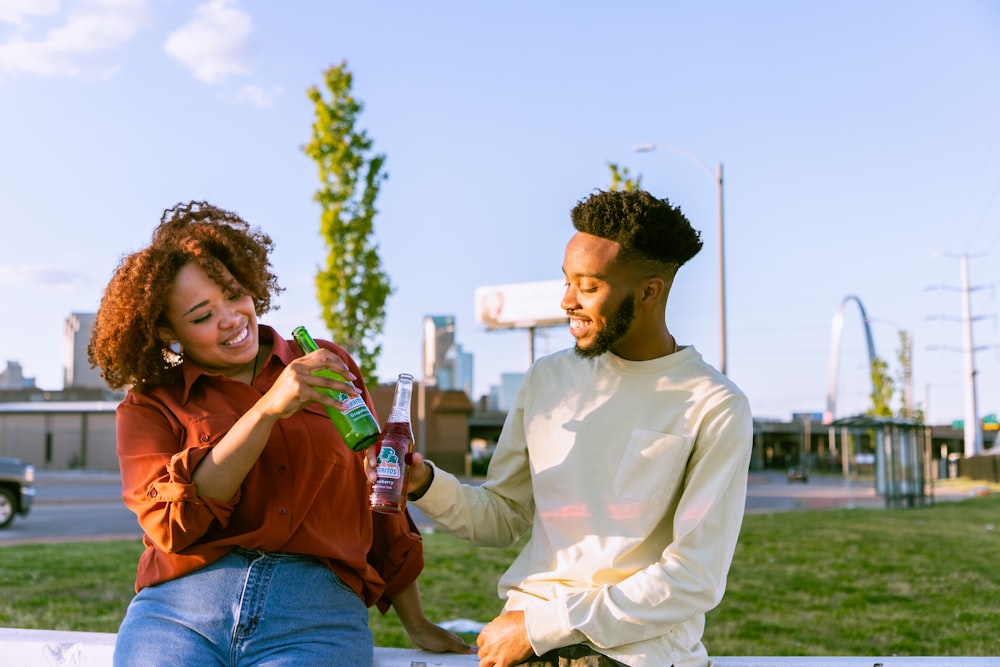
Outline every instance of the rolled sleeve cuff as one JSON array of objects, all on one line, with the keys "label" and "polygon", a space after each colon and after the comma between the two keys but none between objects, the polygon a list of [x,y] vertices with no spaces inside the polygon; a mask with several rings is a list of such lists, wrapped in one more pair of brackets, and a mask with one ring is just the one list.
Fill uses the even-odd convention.
[{"label": "rolled sleeve cuff", "polygon": [[150,501],[167,503],[176,502],[185,502],[204,506],[224,528],[241,497],[240,489],[228,502],[199,496],[193,480],[194,471],[212,449],[208,448],[194,448],[184,450],[173,456],[167,465],[168,481],[153,481],[147,488],[147,495]]},{"label": "rolled sleeve cuff", "polygon": [[432,479],[430,484],[423,494],[413,500],[415,505],[430,516],[437,513],[436,508],[451,508],[455,501],[454,490],[459,484],[457,477],[445,470],[437,469],[435,465]]}]

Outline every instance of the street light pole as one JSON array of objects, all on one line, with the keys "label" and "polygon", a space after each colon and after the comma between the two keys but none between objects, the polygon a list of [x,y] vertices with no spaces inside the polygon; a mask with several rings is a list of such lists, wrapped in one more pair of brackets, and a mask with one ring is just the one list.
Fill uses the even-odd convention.
[{"label": "street light pole", "polygon": [[724,237],[724,194],[723,165],[721,161],[717,164],[717,170],[713,171],[705,162],[692,153],[680,147],[669,144],[644,144],[633,147],[636,152],[650,152],[659,149],[671,150],[685,156],[702,168],[717,185],[718,197],[718,257],[719,291],[720,345],[720,370],[723,374],[727,374],[727,335],[726,312],[725,248]]}]

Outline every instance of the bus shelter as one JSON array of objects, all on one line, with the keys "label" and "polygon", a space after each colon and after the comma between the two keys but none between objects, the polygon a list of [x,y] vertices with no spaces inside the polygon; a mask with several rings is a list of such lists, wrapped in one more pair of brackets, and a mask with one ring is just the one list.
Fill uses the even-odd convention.
[{"label": "bus shelter", "polygon": [[862,450],[873,451],[875,484],[876,493],[884,498],[888,508],[933,506],[934,501],[931,451],[931,431],[930,426],[899,418],[855,416],[834,420],[830,426],[840,432],[843,452],[851,451],[845,444],[853,441],[855,456]]}]

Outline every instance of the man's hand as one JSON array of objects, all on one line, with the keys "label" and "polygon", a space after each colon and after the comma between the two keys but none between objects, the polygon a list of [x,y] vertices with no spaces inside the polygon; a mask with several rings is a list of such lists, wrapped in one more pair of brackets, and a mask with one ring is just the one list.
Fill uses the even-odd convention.
[{"label": "man's hand", "polygon": [[414,494],[418,497],[422,496],[427,490],[433,478],[432,468],[424,462],[422,455],[418,452],[407,453],[406,462],[408,469],[408,482],[406,491],[407,495]]},{"label": "man's hand", "polygon": [[523,611],[509,611],[503,613],[484,627],[477,639],[480,667],[509,667],[522,662],[535,655],[527,634]]}]

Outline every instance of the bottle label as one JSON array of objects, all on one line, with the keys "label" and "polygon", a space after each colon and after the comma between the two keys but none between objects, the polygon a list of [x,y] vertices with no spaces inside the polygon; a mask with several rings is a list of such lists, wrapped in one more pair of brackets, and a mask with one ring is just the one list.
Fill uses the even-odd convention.
[{"label": "bottle label", "polygon": [[382,478],[397,479],[401,478],[401,468],[399,459],[397,454],[393,448],[387,446],[383,446],[380,451],[377,461],[376,470],[378,477]]},{"label": "bottle label", "polygon": [[361,396],[351,397],[348,394],[340,392],[338,398],[344,403],[344,407],[341,410],[342,413],[349,416],[353,412],[363,408],[367,408],[367,405]]}]

